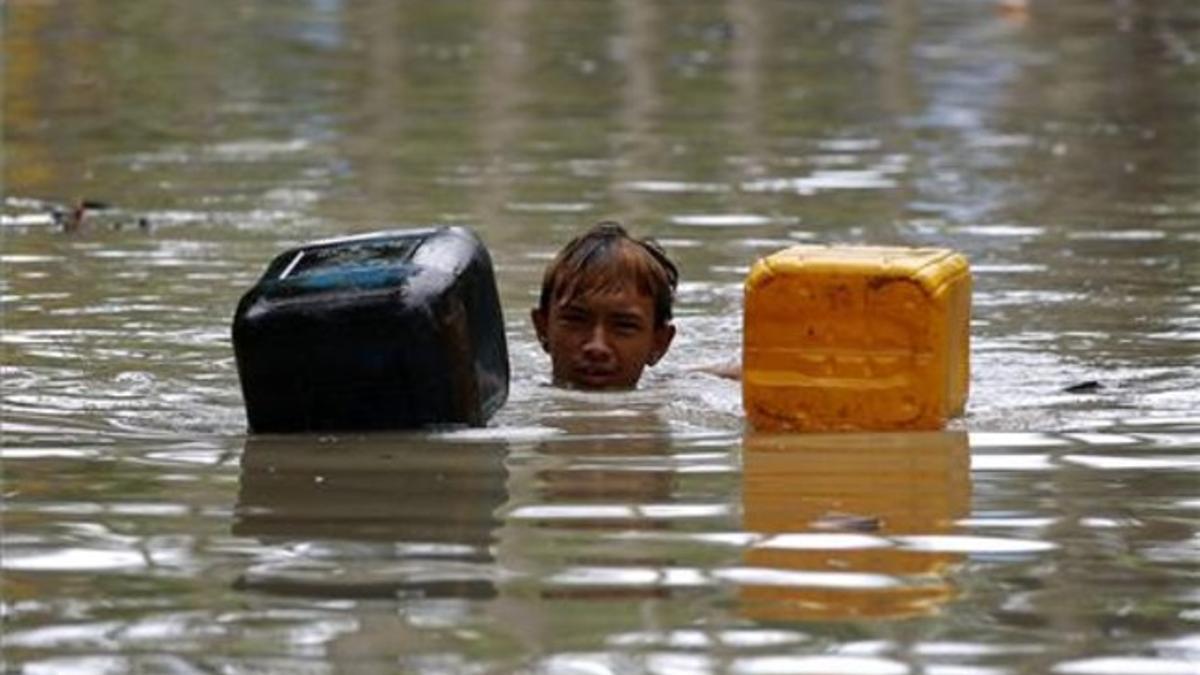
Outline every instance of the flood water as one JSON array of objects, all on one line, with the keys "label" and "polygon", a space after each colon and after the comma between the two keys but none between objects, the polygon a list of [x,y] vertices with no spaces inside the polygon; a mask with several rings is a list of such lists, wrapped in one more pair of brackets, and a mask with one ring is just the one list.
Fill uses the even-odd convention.
[{"label": "flood water", "polygon": [[[454,0],[269,1],[13,0],[3,4],[3,419],[2,658],[5,673],[333,672],[1131,674],[1200,674],[1200,5],[1191,0],[850,0],[839,2]],[[277,251],[307,240],[372,230],[438,224],[470,225],[485,239],[497,267],[514,375],[509,402],[486,429],[431,433],[249,438],[228,333],[235,303]],[[738,385],[689,370],[739,352],[742,279],[754,258],[799,241],[951,246],[968,255],[975,276],[971,398],[966,417],[945,433],[764,436],[743,428]],[[675,348],[634,393],[598,395],[554,390],[527,317],[546,261],[576,231],[613,216],[662,241],[682,269]],[[79,222],[53,212],[82,200],[104,203]]]}]

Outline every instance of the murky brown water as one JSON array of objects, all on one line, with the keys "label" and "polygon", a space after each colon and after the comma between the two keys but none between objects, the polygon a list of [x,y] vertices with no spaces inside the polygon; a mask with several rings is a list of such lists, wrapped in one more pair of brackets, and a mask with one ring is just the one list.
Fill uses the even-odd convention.
[{"label": "murky brown water", "polygon": [[[1200,673],[1200,5],[1188,0],[1148,2],[971,0],[815,2],[267,1],[12,0],[4,5],[3,332],[3,665],[14,672],[317,672],[1162,673]],[[471,225],[487,240],[498,268],[515,374],[510,402],[488,429],[439,434],[247,439],[229,339],[232,306],[277,250],[319,236],[438,223]],[[967,419],[948,433],[777,437],[743,432],[737,386],[687,369],[735,356],[740,344],[740,281],[753,258],[797,240],[952,246],[969,254],[976,276],[972,397]],[[526,319],[545,260],[576,230],[612,215],[662,239],[683,269],[677,346],[638,393],[594,396],[554,390]],[[83,198],[108,203],[67,233],[51,211]]]}]

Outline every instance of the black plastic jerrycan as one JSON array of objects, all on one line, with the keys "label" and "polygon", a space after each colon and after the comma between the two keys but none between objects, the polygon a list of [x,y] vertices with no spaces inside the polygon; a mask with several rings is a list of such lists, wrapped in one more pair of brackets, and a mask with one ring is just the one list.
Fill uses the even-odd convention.
[{"label": "black plastic jerrycan", "polygon": [[447,425],[481,426],[508,398],[509,370],[504,325],[489,254],[480,240],[468,228],[446,228],[382,232],[310,243],[282,253],[271,262],[260,281],[240,300],[233,323],[233,344],[251,432],[275,432],[400,429]]}]

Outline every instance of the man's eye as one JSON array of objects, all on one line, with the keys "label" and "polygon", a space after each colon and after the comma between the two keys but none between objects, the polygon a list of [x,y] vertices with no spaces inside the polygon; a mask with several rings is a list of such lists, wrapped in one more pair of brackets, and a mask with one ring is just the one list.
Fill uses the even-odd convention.
[{"label": "man's eye", "polygon": [[641,324],[635,321],[619,321],[615,323],[614,327],[617,332],[623,335],[633,335],[640,331],[641,328]]},{"label": "man's eye", "polygon": [[568,313],[560,315],[559,319],[562,323],[573,326],[584,324],[587,320],[587,317],[581,314]]}]

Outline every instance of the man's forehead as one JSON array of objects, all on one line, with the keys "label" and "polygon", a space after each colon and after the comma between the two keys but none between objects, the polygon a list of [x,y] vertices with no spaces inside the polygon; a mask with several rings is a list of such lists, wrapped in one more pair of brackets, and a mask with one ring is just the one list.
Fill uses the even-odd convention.
[{"label": "man's forehead", "polygon": [[591,311],[602,309],[612,312],[623,312],[641,315],[649,314],[653,309],[653,297],[640,289],[637,284],[628,279],[614,284],[598,285],[590,287],[579,286],[569,290],[559,298],[556,304],[559,308]]}]

